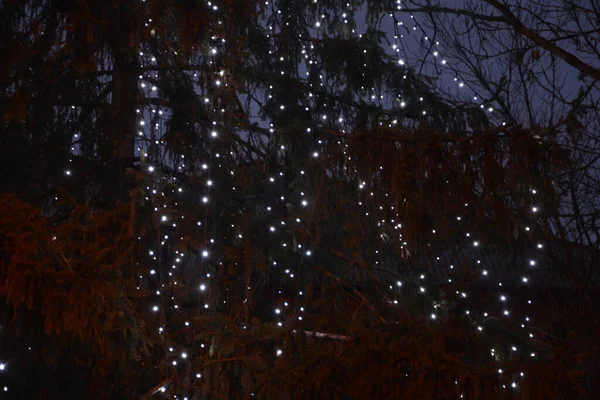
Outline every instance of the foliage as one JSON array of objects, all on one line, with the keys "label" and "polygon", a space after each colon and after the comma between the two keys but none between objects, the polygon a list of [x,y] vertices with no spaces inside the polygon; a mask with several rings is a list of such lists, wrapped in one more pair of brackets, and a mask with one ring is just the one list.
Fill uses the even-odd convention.
[{"label": "foliage", "polygon": [[[400,63],[379,23],[388,12],[384,2],[358,1],[349,6],[333,0],[223,1],[68,2],[47,0],[1,3],[0,8],[8,52],[3,64],[0,145],[11,152],[0,159],[0,179],[6,182],[0,201],[0,289],[10,327],[0,357],[26,360],[8,368],[17,397],[58,398],[62,392],[51,380],[76,381],[73,398],[262,398],[528,398],[575,398],[588,389],[593,338],[577,320],[591,315],[591,307],[559,301],[575,291],[544,285],[544,270],[531,277],[541,285],[520,286],[534,240],[523,234],[530,229],[561,252],[573,246],[560,241],[548,221],[557,216],[564,193],[556,189],[555,179],[571,169],[574,154],[548,130],[516,123],[503,124],[476,104],[441,94],[436,78]],[[510,277],[502,289],[520,305],[510,311],[522,319],[502,320],[496,289],[479,280],[477,260]],[[519,323],[526,314],[535,320],[540,337],[530,341]],[[550,266],[552,275],[572,269],[574,259],[560,258]],[[532,298],[561,311],[520,307]],[[470,250],[473,236],[485,243],[485,251]],[[362,6],[367,10],[365,28],[357,33]],[[37,357],[21,356],[31,344]],[[543,215],[531,216],[533,205],[543,208]],[[519,346],[519,354],[505,350],[508,344]],[[518,380],[517,390],[500,389]],[[441,269],[456,262],[455,272]],[[485,320],[483,333],[475,328]]]},{"label": "foliage", "polygon": [[[135,364],[139,352],[148,351],[141,332],[135,305],[140,295],[136,290],[136,278],[129,273],[137,249],[129,221],[131,217],[129,207],[121,205],[109,211],[91,212],[86,205],[63,205],[69,209],[68,216],[61,224],[53,226],[42,215],[41,211],[20,201],[13,195],[1,195],[0,206],[3,211],[0,223],[2,282],[0,293],[8,304],[12,306],[12,322],[31,326],[20,333],[25,341],[32,340],[40,333],[56,344],[56,349],[44,349],[40,362],[55,362],[63,353],[72,354],[74,365],[93,366],[99,384],[111,373],[124,373],[129,365]],[[35,329],[35,316],[40,319],[43,331],[38,333],[29,331]],[[74,344],[81,350],[72,352]]]}]

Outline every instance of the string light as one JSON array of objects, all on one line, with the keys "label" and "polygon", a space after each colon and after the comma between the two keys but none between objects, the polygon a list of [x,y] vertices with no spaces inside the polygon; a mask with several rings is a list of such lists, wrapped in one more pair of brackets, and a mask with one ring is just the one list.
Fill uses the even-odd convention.
[{"label": "string light", "polygon": [[[194,201],[199,200],[208,211],[196,221],[196,228],[202,231],[204,242],[199,244],[202,249],[198,262],[201,270],[217,265],[222,256],[219,251],[223,244],[216,245],[210,234],[227,236],[228,231],[218,227],[206,216],[220,204],[209,204],[217,201],[214,189],[227,190],[219,178],[228,162],[219,161],[226,157],[230,149],[225,145],[228,133],[222,128],[225,118],[218,106],[210,107],[222,100],[218,95],[219,91],[229,87],[227,71],[216,65],[217,56],[224,56],[226,52],[221,30],[212,28],[211,44],[203,62],[212,68],[214,88],[210,89],[197,87],[199,94],[209,111],[210,126],[205,128],[204,135],[210,138],[210,144],[204,144],[207,148],[206,160],[183,163],[184,155],[177,155],[176,165],[161,165],[161,157],[168,155],[170,151],[164,141],[158,139],[166,133],[166,126],[171,111],[161,107],[145,108],[137,111],[139,118],[136,139],[136,154],[146,161],[145,171],[152,175],[152,184],[146,189],[145,198],[153,208],[157,219],[165,225],[157,228],[159,241],[153,242],[154,250],[149,250],[147,264],[152,266],[142,280],[155,283],[161,290],[155,291],[151,300],[162,306],[152,305],[153,313],[169,313],[173,310],[163,308],[165,303],[158,302],[168,296],[163,289],[171,284],[176,286],[179,275],[177,271],[182,260],[188,261],[191,256],[186,252],[174,251],[173,243],[179,240],[170,232],[185,218],[174,204],[168,204],[168,199],[188,191],[180,186],[175,188],[173,193],[165,194],[164,188],[168,183],[175,186],[182,185],[181,181],[171,177],[164,171],[166,167],[192,174],[198,166],[204,183],[203,194]],[[307,189],[313,176],[309,171],[315,171],[327,164],[328,150],[332,145],[332,141],[318,139],[326,126],[329,130],[336,123],[335,128],[343,131],[344,124],[351,129],[351,116],[342,116],[325,113],[318,106],[321,101],[318,88],[324,86],[328,79],[320,74],[315,74],[321,62],[313,44],[307,45],[309,41],[299,37],[298,43],[304,57],[302,67],[308,79],[314,79],[308,87],[315,92],[309,96],[311,102],[302,105],[306,111],[317,116],[298,131],[309,136],[311,140],[305,149],[304,161],[297,171],[283,172],[284,166],[282,161],[296,150],[278,131],[285,128],[285,122],[267,121],[268,127],[262,127],[269,132],[278,152],[274,156],[273,164],[258,180],[262,178],[265,184],[283,185],[291,178],[288,174],[299,174],[298,191]],[[305,230],[309,225],[311,207],[319,201],[301,192],[300,199],[274,189],[275,193],[264,199],[268,205],[264,210],[270,212],[267,227],[270,240],[277,241],[280,249],[269,254],[269,264],[286,278],[292,279],[297,277],[300,265],[281,261],[287,259],[283,255],[294,251],[303,256],[302,263],[309,263],[308,259],[319,247],[308,239],[299,243],[286,239],[286,234],[292,230],[288,227],[293,225]],[[377,227],[378,237],[383,238],[398,246],[410,247],[402,236],[401,223],[393,222],[399,219],[399,213],[384,200],[388,194],[382,195],[381,191],[369,191],[374,185],[370,179],[358,179],[358,171],[345,171],[353,186],[361,191],[356,205],[361,207],[367,220]],[[419,103],[419,107],[428,108],[428,103],[421,97],[408,99],[380,93],[377,88],[363,87],[365,95],[373,104],[382,107],[394,102],[404,109]],[[403,281],[396,280],[396,295],[401,292],[398,288],[403,287],[402,292],[412,296],[407,287],[413,285],[423,297],[434,291],[428,289],[434,280],[424,271],[415,275],[417,280],[410,276],[401,277]],[[140,89],[147,99],[158,99],[162,94],[162,88],[151,83],[157,77],[146,71],[139,79]],[[286,62],[284,57],[277,58],[278,37],[282,28],[282,20],[270,24],[270,49],[272,62]],[[211,290],[206,293],[211,277],[208,273],[201,278],[205,283],[198,285],[203,301],[199,308],[211,313],[215,300],[211,296]],[[402,35],[394,35],[392,52],[397,58],[396,66],[404,71],[411,64],[410,60],[400,57],[402,46]],[[325,15],[316,15],[314,39],[325,38],[328,21]],[[265,98],[278,101],[279,77],[275,77],[269,85],[269,90],[265,90]],[[465,314],[473,317],[473,326],[476,331],[483,332],[488,312],[482,312],[483,319],[467,310]],[[434,313],[429,313],[430,319],[439,320],[444,318],[444,307],[431,303]],[[200,348],[181,353],[181,364],[199,354],[204,348],[203,344]],[[156,66],[156,57],[141,51],[140,56],[145,66]],[[375,265],[386,265],[384,253],[377,252],[370,260]],[[339,146],[347,157],[344,168],[351,164],[351,153],[346,152],[347,143],[341,139]],[[295,104],[278,104],[279,115],[283,115]],[[487,246],[484,240],[471,240],[471,245],[479,250]],[[272,13],[282,15],[274,3],[264,2]],[[287,311],[274,307],[276,318],[285,318]],[[389,122],[395,126],[410,122],[397,118]],[[482,268],[479,273],[485,277],[493,276],[493,272]],[[216,14],[220,8],[213,2],[206,2]],[[467,91],[463,79],[457,78],[457,86]],[[343,24],[349,23],[350,15],[342,12]],[[392,12],[391,17],[397,26],[404,26]],[[432,113],[426,109],[419,109],[419,114],[426,116]],[[167,329],[187,329],[180,327],[159,328],[161,335]],[[235,240],[243,239],[245,231],[234,235]],[[434,58],[442,55],[441,49],[435,47]],[[300,203],[300,211],[290,212],[292,202],[295,208]],[[467,292],[457,292],[459,298],[467,299]],[[448,264],[451,270],[454,266],[438,257],[439,264]],[[176,346],[170,348],[170,352],[186,343],[170,343]],[[530,283],[531,276],[521,278],[521,283]],[[376,210],[370,210],[368,204],[380,204]],[[75,172],[66,168],[65,175],[71,177]],[[148,24],[149,32],[156,32],[150,20]],[[362,35],[352,31],[354,39],[361,39]],[[508,303],[507,296],[501,295],[501,303]],[[503,309],[503,316],[510,317],[509,309]],[[536,260],[529,260],[529,267],[536,266]],[[277,348],[275,354],[281,356],[284,350]],[[538,207],[531,207],[532,213],[538,213]],[[283,320],[277,320],[277,326],[283,327]],[[387,286],[394,290],[394,279]],[[463,222],[462,216],[456,216],[456,221]],[[493,112],[493,107],[485,105],[489,112]],[[539,242],[535,248],[542,249],[543,245]],[[234,171],[224,171],[235,177]],[[284,268],[277,269],[280,260]],[[0,364],[0,370],[5,370],[5,364]],[[417,30],[418,24],[411,27],[413,31]],[[173,366],[178,365],[176,360],[171,360]],[[447,65],[446,59],[442,59],[441,64]],[[399,301],[394,299],[391,303],[397,305]],[[293,312],[305,311],[301,307]],[[423,36],[426,41],[431,42],[429,37]],[[202,374],[196,373],[196,378],[201,378]],[[386,218],[379,218],[380,211]],[[166,388],[161,386],[160,391],[165,392]],[[318,5],[317,0],[313,0],[313,5]],[[227,151],[216,150],[225,147]],[[438,234],[434,228],[431,234]],[[525,231],[529,232],[530,228],[526,226]],[[299,290],[298,295],[302,296],[303,292]],[[531,352],[529,356],[534,357],[535,353]],[[469,232],[465,235],[472,239]],[[517,387],[513,381],[512,388]],[[237,227],[231,226],[234,232]],[[163,273],[168,270],[169,276]],[[401,7],[397,1],[397,9]],[[226,244],[228,239],[222,239]],[[286,297],[283,292],[280,297]],[[184,326],[190,326],[187,321]]]}]

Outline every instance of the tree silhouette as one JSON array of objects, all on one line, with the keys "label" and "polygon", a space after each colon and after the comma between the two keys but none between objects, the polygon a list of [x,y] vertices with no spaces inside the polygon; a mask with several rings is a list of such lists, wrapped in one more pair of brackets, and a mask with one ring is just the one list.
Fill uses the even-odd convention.
[{"label": "tree silhouette", "polygon": [[[556,276],[572,269],[571,246],[552,224],[565,217],[560,208],[567,192],[555,186],[557,177],[583,170],[582,163],[550,129],[514,121],[495,111],[495,98],[481,104],[442,92],[437,78],[395,50],[403,39],[397,34],[392,47],[380,22],[393,11],[384,2],[288,1],[275,2],[225,1],[62,2],[50,1],[5,2],[0,6],[6,57],[2,64],[3,121],[0,142],[6,156],[1,159],[0,288],[4,303],[1,380],[14,398],[399,398],[573,398],[594,388],[587,380],[594,366],[580,364],[594,342],[585,324],[576,325],[569,297],[582,286],[561,285]],[[580,252],[595,265],[586,242]],[[594,315],[591,307],[577,309],[584,316]],[[595,295],[592,284],[585,292],[591,302]]]}]

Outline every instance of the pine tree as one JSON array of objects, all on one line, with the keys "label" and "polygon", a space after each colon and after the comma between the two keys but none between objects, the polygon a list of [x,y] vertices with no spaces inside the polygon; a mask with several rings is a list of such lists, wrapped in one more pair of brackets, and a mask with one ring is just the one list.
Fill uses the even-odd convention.
[{"label": "pine tree", "polygon": [[[8,2],[1,6],[9,56],[4,64],[2,148],[12,150],[1,162],[8,183],[1,201],[5,214],[0,221],[2,284],[10,330],[3,348],[10,374],[9,392],[20,398],[57,397],[69,386],[73,398],[269,398],[498,398],[502,395],[541,398],[573,375],[574,361],[557,346],[544,348],[553,362],[530,361],[541,346],[519,331],[520,320],[499,318],[508,308],[499,297],[512,295],[479,283],[488,264],[509,253],[517,266],[501,279],[514,283],[529,278],[526,253],[536,246],[535,238],[515,241],[515,232],[536,230],[541,221],[530,212],[542,194],[549,213],[554,202],[547,177],[567,160],[553,143],[539,143],[528,130],[506,125],[480,107],[441,95],[434,80],[390,50],[379,21],[391,11],[378,2],[292,1],[265,2],[231,1],[220,3],[146,0],[138,3],[93,1],[70,3],[47,1]],[[518,379],[521,390],[503,391]],[[520,357],[509,351],[518,344]]]}]

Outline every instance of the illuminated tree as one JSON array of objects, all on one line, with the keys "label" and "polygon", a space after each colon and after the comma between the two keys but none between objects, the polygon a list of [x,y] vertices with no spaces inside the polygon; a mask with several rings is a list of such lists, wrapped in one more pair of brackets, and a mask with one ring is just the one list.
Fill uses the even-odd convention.
[{"label": "illuminated tree", "polygon": [[[8,2],[1,7],[8,48],[2,92],[4,120],[0,145],[12,152],[0,161],[8,183],[1,203],[8,212],[0,220],[3,293],[12,322],[4,348],[9,392],[20,398],[62,395],[60,387],[50,387],[51,380],[78,381],[73,396],[92,398],[145,398],[170,396],[180,398],[434,398],[496,398],[500,395],[539,398],[566,383],[576,369],[570,354],[558,353],[571,344],[529,340],[537,324],[520,328],[526,317],[527,287],[533,287],[539,274],[531,269],[549,233],[536,212],[541,202],[549,213],[556,203],[549,179],[569,165],[557,142],[537,140],[535,130],[504,122],[489,103],[476,103],[440,93],[437,82],[411,60],[394,51],[404,45],[404,37],[383,32],[379,22],[391,12],[377,2],[291,1],[266,2],[232,1],[221,2],[146,1],[138,2]],[[36,356],[22,356],[31,345]]]}]

